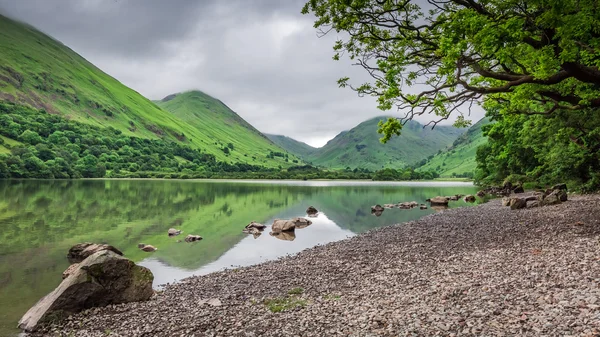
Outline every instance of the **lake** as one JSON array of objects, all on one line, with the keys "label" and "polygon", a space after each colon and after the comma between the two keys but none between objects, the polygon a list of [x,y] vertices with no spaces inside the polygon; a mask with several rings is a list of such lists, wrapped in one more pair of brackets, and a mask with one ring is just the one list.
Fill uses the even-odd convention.
[{"label": "lake", "polygon": [[[61,274],[69,265],[65,255],[72,245],[82,242],[108,243],[123,251],[125,256],[151,269],[155,277],[155,287],[193,275],[200,275],[227,268],[250,265],[294,253],[316,245],[343,239],[374,228],[413,220],[436,211],[431,209],[387,209],[378,217],[370,214],[370,205],[414,201],[424,203],[426,199],[437,195],[474,194],[478,189],[471,184],[458,182],[375,182],[353,181],[218,181],[160,180],[29,180],[25,181],[0,181],[0,336],[15,335],[18,320],[29,308],[61,282]],[[269,235],[268,227],[258,238],[241,232],[251,220],[270,225],[274,219],[306,216],[305,209],[312,204],[321,212],[310,227],[296,230],[293,242]],[[159,249],[155,253],[146,253],[137,248],[138,243],[152,244]],[[200,235],[205,239],[192,243],[179,242],[188,234]],[[183,230],[180,236],[168,238],[167,231],[171,227]],[[455,201],[449,207],[465,206],[464,201]]]}]

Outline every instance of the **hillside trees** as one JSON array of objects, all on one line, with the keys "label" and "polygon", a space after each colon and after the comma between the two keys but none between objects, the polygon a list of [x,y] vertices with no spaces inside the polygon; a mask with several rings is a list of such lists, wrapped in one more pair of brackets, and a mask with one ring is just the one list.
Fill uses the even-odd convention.
[{"label": "hillside trees", "polygon": [[[340,86],[349,86],[360,94],[378,96],[379,107],[385,111],[394,107],[406,112],[406,120],[418,115],[432,113],[432,125],[457,114],[456,125],[465,125],[464,113],[471,105],[482,100],[488,105],[498,107],[502,113],[535,114],[552,114],[562,109],[574,113],[590,107],[600,107],[598,88],[600,84],[600,11],[595,0],[406,0],[369,0],[355,1],[333,0],[311,0],[303,7],[303,13],[314,13],[317,18],[315,25],[323,35],[334,30],[347,38],[336,41],[334,60],[345,54],[368,72],[374,81],[357,86],[351,85],[347,77],[339,80]],[[401,125],[397,119],[389,119],[382,129],[385,141],[400,131]]]}]

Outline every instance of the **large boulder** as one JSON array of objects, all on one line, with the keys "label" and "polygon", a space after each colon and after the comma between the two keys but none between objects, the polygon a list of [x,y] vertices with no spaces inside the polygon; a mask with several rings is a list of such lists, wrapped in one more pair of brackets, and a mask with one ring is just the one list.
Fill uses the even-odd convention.
[{"label": "large boulder", "polygon": [[430,201],[431,206],[447,206],[449,202],[449,199],[445,197],[437,196],[438,197],[431,198]]},{"label": "large boulder", "polygon": [[511,209],[512,210],[525,208],[527,205],[527,201],[526,203],[525,199],[521,198],[513,197],[515,198],[511,198],[510,201],[509,205]]},{"label": "large boulder", "polygon": [[154,276],[147,268],[137,265],[132,261],[110,250],[101,250],[84,259],[62,282],[58,287],[35,304],[19,321],[19,328],[29,332],[37,329],[39,325],[46,322],[58,320],[85,309],[114,304],[149,300],[153,294],[152,284]]},{"label": "large boulder", "polygon": [[273,223],[271,229],[273,233],[279,233],[285,231],[292,231],[294,230],[296,225],[294,221],[290,220],[285,220],[275,219]]},{"label": "large boulder", "polygon": [[567,201],[567,195],[566,190],[562,189],[555,189],[548,194],[543,198],[542,203],[544,206],[560,204],[564,201]]},{"label": "large boulder", "polygon": [[84,260],[97,252],[106,250],[111,251],[122,257],[123,253],[114,247],[110,245],[106,244],[99,244],[86,242],[84,243],[80,243],[75,245],[69,249],[67,256],[68,259],[71,264],[82,262]]}]

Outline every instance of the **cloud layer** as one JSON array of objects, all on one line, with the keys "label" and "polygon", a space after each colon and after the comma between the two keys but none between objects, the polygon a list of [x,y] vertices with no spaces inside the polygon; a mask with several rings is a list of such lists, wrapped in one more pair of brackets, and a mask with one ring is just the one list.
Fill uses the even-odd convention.
[{"label": "cloud layer", "polygon": [[171,93],[199,89],[221,100],[258,129],[266,133],[283,134],[319,147],[340,132],[351,128],[365,120],[384,113],[376,109],[374,98],[360,98],[351,90],[337,88],[336,79],[345,76],[366,80],[366,73],[344,60],[336,62],[331,59],[334,35],[318,38],[313,27],[313,17],[300,14],[304,1],[259,0],[255,1],[141,0],[0,0],[0,12],[28,23],[53,36],[114,77],[151,99],[159,99]]}]

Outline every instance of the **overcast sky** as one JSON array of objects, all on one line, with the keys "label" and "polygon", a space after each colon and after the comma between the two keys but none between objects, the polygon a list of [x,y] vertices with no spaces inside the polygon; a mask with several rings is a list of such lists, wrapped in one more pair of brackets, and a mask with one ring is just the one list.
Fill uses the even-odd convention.
[{"label": "overcast sky", "polygon": [[160,99],[172,93],[199,89],[221,100],[262,132],[287,135],[315,146],[321,146],[341,131],[350,129],[366,119],[385,114],[377,108],[374,98],[359,98],[352,90],[338,88],[336,80],[347,75],[356,79],[367,80],[363,69],[352,65],[349,60],[332,61],[332,45],[336,38],[335,34],[319,39],[313,26],[314,17],[299,13],[305,1],[287,0],[206,0],[0,0],[0,12],[28,23],[56,38],[112,76],[151,99]]}]

